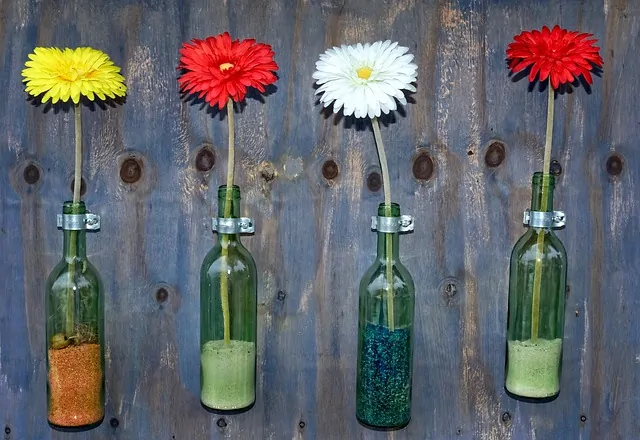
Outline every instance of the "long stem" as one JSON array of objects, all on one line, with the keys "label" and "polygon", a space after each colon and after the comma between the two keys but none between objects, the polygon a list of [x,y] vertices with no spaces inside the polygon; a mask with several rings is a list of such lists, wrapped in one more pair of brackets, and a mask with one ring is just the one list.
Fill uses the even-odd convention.
[{"label": "long stem", "polygon": [[[379,127],[379,122],[377,118],[373,116],[372,121],[372,125],[382,172],[382,176],[385,204],[385,216],[392,216],[391,205],[391,194],[389,174],[386,155]],[[386,263],[386,273],[388,288],[387,300],[388,320],[388,326],[390,331],[394,331],[395,326],[394,322],[395,318],[394,307],[394,296],[393,275],[392,256],[393,246],[392,242],[393,236],[390,232],[385,235],[385,244],[387,260]]]},{"label": "long stem", "polygon": [[[227,178],[227,183],[225,201],[224,217],[227,218],[231,217],[234,170],[234,117],[233,101],[230,97],[227,103],[228,137],[228,155]],[[230,324],[229,301],[229,290],[228,275],[225,269],[221,273],[220,283],[221,291],[221,305],[223,314],[224,336],[224,344],[230,344]],[[224,263],[228,265],[229,245],[229,241],[227,236],[222,233],[221,238],[222,256]]]},{"label": "long stem", "polygon": [[[81,108],[79,104],[74,105],[75,133],[75,159],[74,176],[73,199],[74,207],[80,200],[80,196],[82,173],[82,135]],[[78,231],[70,231],[68,253],[67,257],[68,261],[68,272],[71,286],[75,286],[75,271]],[[66,323],[65,328],[67,338],[73,335],[75,321],[74,316],[75,309],[74,292],[74,288],[69,288],[67,294]]]},{"label": "long stem", "polygon": [[[554,104],[554,90],[549,80],[548,89],[548,98],[547,121],[543,169],[540,210],[544,212],[548,209],[548,196],[551,155],[553,132]],[[537,250],[536,261],[534,271],[534,279],[532,305],[532,317],[531,338],[534,343],[538,340],[539,326],[540,302],[542,279],[542,260],[544,245],[545,232],[541,229],[538,233],[537,242]]]}]

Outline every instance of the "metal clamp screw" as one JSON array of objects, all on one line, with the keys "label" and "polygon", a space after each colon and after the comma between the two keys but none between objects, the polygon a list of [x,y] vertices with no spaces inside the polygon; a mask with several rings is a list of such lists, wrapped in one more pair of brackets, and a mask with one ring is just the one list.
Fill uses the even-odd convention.
[{"label": "metal clamp screw", "polygon": [[84,214],[57,214],[57,227],[66,230],[100,230],[100,216],[92,213],[86,213]]},{"label": "metal clamp screw", "polygon": [[414,222],[412,216],[407,215],[403,215],[399,217],[372,216],[371,229],[380,232],[387,233],[410,232],[414,230]]},{"label": "metal clamp screw", "polygon": [[239,234],[237,233],[249,234],[254,233],[254,224],[251,218],[242,217],[240,218],[212,218],[212,230],[219,233],[226,234]]},{"label": "metal clamp screw", "polygon": [[555,229],[564,227],[566,222],[566,217],[564,211],[555,211],[549,212],[525,210],[523,218],[523,224],[536,228],[553,228]]}]

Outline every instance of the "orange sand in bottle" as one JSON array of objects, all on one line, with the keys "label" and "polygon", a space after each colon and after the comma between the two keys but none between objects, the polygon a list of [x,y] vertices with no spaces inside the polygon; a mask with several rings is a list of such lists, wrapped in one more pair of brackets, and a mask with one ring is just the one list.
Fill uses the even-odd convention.
[{"label": "orange sand in bottle", "polygon": [[102,383],[103,379],[99,344],[82,344],[58,350],[48,349],[49,363],[49,377],[50,396],[48,420],[51,424],[66,427],[75,427],[93,424],[100,421],[103,417]]}]

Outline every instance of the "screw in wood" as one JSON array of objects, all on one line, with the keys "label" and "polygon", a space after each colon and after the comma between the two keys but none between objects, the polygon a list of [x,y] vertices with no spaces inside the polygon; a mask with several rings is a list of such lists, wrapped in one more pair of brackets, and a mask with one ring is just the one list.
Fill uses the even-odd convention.
[{"label": "screw in wood", "polygon": [[284,300],[286,297],[286,292],[282,291],[284,290],[279,290],[277,293],[277,299],[280,301],[284,301]]},{"label": "screw in wood", "polygon": [[120,177],[123,182],[128,184],[132,184],[137,182],[141,178],[142,174],[142,166],[140,162],[135,158],[130,157],[125,160],[122,164],[120,170]]},{"label": "screw in wood", "polygon": [[511,416],[509,412],[507,411],[506,411],[502,413],[501,418],[502,422],[506,425],[510,424],[511,420]]},{"label": "screw in wood", "polygon": [[6,435],[10,435],[11,433],[11,428],[7,425],[6,424],[4,431]]},{"label": "screw in wood", "polygon": [[306,425],[304,421],[300,421],[299,423],[299,427],[300,429],[304,429]]},{"label": "screw in wood", "polygon": [[498,141],[493,141],[489,146],[485,154],[485,163],[487,167],[494,168],[499,166],[504,160],[506,155],[506,151],[505,147],[503,143]]},{"label": "screw in wood", "polygon": [[114,417],[115,418],[111,418],[109,423],[112,428],[117,428],[119,425],[119,421],[118,419]]},{"label": "screw in wood", "polygon": [[328,180],[332,180],[338,177],[339,172],[339,168],[337,164],[333,159],[329,159],[324,162],[322,166],[322,174],[324,178]]},{"label": "screw in wood", "polygon": [[587,418],[584,414],[580,416],[580,420],[583,424],[584,423],[587,421]]},{"label": "screw in wood", "polygon": [[227,427],[227,421],[223,418],[219,418],[216,423],[219,428],[223,429]]},{"label": "screw in wood", "polygon": [[208,172],[214,167],[215,163],[215,153],[211,149],[209,145],[202,145],[200,149],[196,155],[195,162],[196,169],[200,172]]}]

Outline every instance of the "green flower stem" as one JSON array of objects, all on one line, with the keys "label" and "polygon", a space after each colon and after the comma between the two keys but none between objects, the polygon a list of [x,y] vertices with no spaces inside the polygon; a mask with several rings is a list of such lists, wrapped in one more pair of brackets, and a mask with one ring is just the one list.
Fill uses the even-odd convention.
[{"label": "green flower stem", "polygon": [[[554,107],[554,90],[549,79],[548,90],[548,98],[547,121],[543,169],[543,176],[541,192],[541,201],[540,208],[543,212],[547,210],[549,182],[553,129]],[[542,260],[545,234],[543,230],[539,230],[537,240],[537,253],[536,262],[534,270],[534,278],[532,308],[532,317],[531,338],[533,342],[537,342],[539,330],[541,285],[542,277]]]},{"label": "green flower stem", "polygon": [[[372,117],[372,125],[382,172],[382,176],[385,204],[385,216],[391,216],[391,195],[389,174],[386,156],[377,117]],[[386,264],[386,274],[388,287],[387,302],[387,310],[388,326],[390,331],[394,331],[395,325],[394,321],[395,317],[394,308],[394,294],[393,277],[392,254],[392,234],[388,233],[385,236],[385,243],[387,259]]]},{"label": "green flower stem", "polygon": [[[74,291],[73,286],[75,286],[75,271],[78,231],[69,231],[69,245],[67,259],[68,263],[69,287],[67,294],[66,317],[65,330],[67,338],[73,335],[75,322],[74,315],[75,310]],[[81,107],[77,103],[74,107],[75,131],[75,159],[74,176],[73,199],[74,207],[80,200],[80,196],[82,173],[82,134]]]},{"label": "green flower stem", "polygon": [[[227,182],[225,203],[224,218],[230,218],[231,216],[234,170],[234,114],[233,101],[230,97],[227,103],[228,135],[228,151]],[[221,272],[220,284],[221,292],[221,305],[223,314],[224,336],[224,344],[230,345],[230,324],[229,301],[229,294],[228,275],[226,269]],[[229,241],[227,236],[222,233],[221,238],[221,251],[224,263],[228,264],[229,249],[228,251]]]}]

